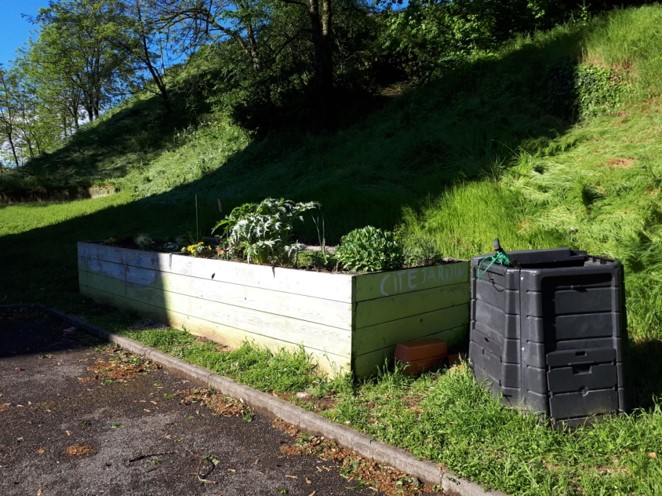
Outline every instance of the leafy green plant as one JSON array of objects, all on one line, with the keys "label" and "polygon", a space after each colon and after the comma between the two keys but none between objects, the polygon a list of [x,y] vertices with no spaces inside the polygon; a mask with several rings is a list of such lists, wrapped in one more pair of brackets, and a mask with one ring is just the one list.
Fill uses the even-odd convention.
[{"label": "leafy green plant", "polygon": [[321,249],[317,250],[306,250],[300,251],[297,255],[296,266],[297,268],[313,270],[332,270],[337,263],[335,256],[328,251]]},{"label": "leafy green plant", "polygon": [[335,254],[337,259],[346,270],[362,272],[370,272],[401,268],[404,263],[404,255],[402,246],[398,243],[393,233],[371,226],[367,226],[362,228],[356,229],[343,236]]},{"label": "leafy green plant", "polygon": [[619,75],[613,70],[590,65],[583,64],[578,66],[575,81],[577,92],[577,106],[581,117],[585,118],[593,116],[619,107],[622,102],[627,91],[627,85]]},{"label": "leafy green plant", "polygon": [[229,258],[240,258],[260,264],[269,263],[278,263],[284,265],[292,264],[297,253],[302,249],[303,245],[293,240],[295,222],[304,220],[303,214],[320,206],[317,202],[299,202],[283,199],[266,198],[261,203],[247,203],[233,209],[230,214],[215,225],[212,232],[221,231],[221,247]]}]

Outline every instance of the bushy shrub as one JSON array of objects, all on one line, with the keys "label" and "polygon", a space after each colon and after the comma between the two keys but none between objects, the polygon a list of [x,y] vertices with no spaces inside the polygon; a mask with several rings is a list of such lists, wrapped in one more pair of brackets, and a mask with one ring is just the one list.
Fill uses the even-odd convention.
[{"label": "bushy shrub", "polygon": [[369,272],[401,268],[404,263],[404,255],[402,247],[397,241],[393,233],[371,226],[367,226],[362,228],[356,229],[343,236],[335,254],[336,258],[345,270],[361,272]]}]

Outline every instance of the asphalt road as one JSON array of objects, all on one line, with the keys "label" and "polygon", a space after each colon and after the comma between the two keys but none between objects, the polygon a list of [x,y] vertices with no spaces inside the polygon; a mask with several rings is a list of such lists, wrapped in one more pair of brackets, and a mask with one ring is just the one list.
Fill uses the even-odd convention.
[{"label": "asphalt road", "polygon": [[348,481],[339,474],[337,463],[312,456],[292,454],[293,437],[274,427],[271,420],[247,411],[243,405],[216,396],[179,376],[99,342],[53,317],[34,310],[18,309],[0,309],[0,496],[99,495],[315,495],[375,495],[375,491]]}]

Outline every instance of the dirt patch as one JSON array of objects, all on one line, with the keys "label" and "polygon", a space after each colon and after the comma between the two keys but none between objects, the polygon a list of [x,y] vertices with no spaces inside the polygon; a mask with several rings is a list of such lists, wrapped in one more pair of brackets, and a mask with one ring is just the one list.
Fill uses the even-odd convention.
[{"label": "dirt patch", "polygon": [[77,379],[84,383],[96,380],[123,382],[133,379],[143,374],[151,372],[159,368],[156,364],[139,356],[128,353],[122,350],[117,350],[110,360],[99,360],[93,365],[87,368],[95,377],[81,377]]},{"label": "dirt patch", "polygon": [[341,463],[311,455],[288,456],[279,448],[291,443],[291,438],[271,426],[271,419],[252,414],[240,401],[228,398],[141,358],[105,345],[66,324],[37,311],[5,311],[0,307],[0,402],[3,427],[0,431],[0,495],[5,496],[80,494],[139,494],[143,496],[160,496],[164,494],[185,494],[189,496],[242,496],[247,494],[320,496],[373,495],[374,491],[340,473]]},{"label": "dirt patch", "polygon": [[[88,456],[94,453],[94,449],[91,445],[87,444],[77,444],[68,446],[65,450],[65,455],[69,457],[83,457]],[[45,453],[45,448],[41,448],[36,451],[41,454]],[[41,453],[40,450],[44,450]]]},{"label": "dirt patch", "polygon": [[[372,490],[390,496],[403,495],[416,496],[428,494],[433,495],[439,495],[444,494],[441,490],[423,483],[415,477],[410,476],[396,469],[365,458],[353,451],[339,446],[334,442],[319,436],[314,436],[300,432],[296,427],[277,418],[271,425],[290,436],[294,442],[282,446],[281,451],[288,456],[316,456],[325,461],[341,465],[340,472],[350,481],[354,481],[367,486]],[[325,470],[323,464],[317,470]]]},{"label": "dirt patch", "polygon": [[176,392],[181,398],[180,403],[186,405],[191,405],[197,403],[205,406],[211,410],[217,415],[222,416],[237,416],[241,417],[254,415],[249,407],[240,400],[225,396],[211,389],[205,388],[196,388],[192,389],[187,389]]},{"label": "dirt patch", "polygon": [[616,169],[625,169],[630,168],[635,164],[635,159],[631,158],[617,158],[608,160],[608,167]]}]

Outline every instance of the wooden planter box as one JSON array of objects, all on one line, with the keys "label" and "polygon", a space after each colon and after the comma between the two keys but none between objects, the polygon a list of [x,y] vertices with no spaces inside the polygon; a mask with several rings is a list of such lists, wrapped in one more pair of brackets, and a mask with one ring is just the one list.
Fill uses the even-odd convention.
[{"label": "wooden planter box", "polygon": [[80,292],[98,302],[130,310],[232,347],[251,341],[274,350],[281,348],[295,349],[301,347],[316,361],[321,369],[333,375],[351,371],[358,377],[372,375],[387,359],[391,360],[397,343],[425,337],[446,339],[451,345],[466,336],[469,316],[469,262],[457,262],[434,266],[360,275],[315,272],[121,248],[80,241],[78,245],[78,263]]}]

